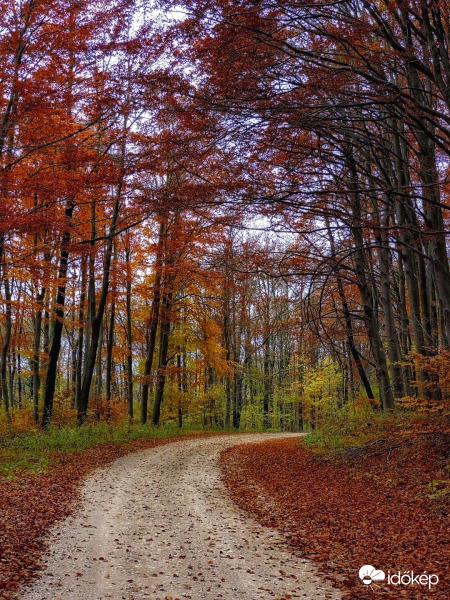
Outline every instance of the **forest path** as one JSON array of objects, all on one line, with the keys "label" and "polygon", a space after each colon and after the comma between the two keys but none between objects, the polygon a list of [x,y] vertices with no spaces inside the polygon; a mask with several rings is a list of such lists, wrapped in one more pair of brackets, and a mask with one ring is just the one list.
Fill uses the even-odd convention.
[{"label": "forest path", "polygon": [[248,600],[292,598],[307,600],[340,599],[340,593],[321,580],[310,563],[292,554],[286,547],[283,537],[274,530],[261,527],[233,504],[220,478],[218,458],[222,450],[236,444],[261,441],[286,434],[250,434],[235,436],[224,436],[176,442],[123,457],[106,468],[95,471],[85,482],[80,509],[53,530],[50,555],[42,577],[20,595],[23,600],[94,600],[110,598],[115,600],[166,599],[219,600]]}]

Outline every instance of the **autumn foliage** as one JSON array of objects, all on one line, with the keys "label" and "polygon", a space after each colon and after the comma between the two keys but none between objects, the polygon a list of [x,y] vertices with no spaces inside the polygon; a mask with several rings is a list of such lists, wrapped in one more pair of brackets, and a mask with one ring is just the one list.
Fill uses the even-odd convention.
[{"label": "autumn foliage", "polygon": [[302,429],[317,427],[326,417],[364,397],[376,408],[391,410],[396,405],[448,409],[448,390],[441,374],[450,345],[450,275],[447,250],[449,126],[448,2],[338,2],[229,2],[225,0],[190,0],[158,6],[132,0],[23,2],[6,1],[0,5],[0,256],[1,260],[0,379],[4,419],[11,424],[26,410],[45,430],[55,421],[55,406],[78,422],[112,420],[118,411],[134,419],[225,427]]},{"label": "autumn foliage", "polygon": [[[418,413],[438,444],[450,406],[450,271],[448,253],[450,175],[449,2],[444,0],[335,1],[313,0],[179,0],[161,3],[144,0],[0,0],[0,437],[5,443],[24,431],[98,423],[116,428],[126,421],[222,429],[312,431],[378,413]],[[287,469],[308,460],[305,452],[286,446]],[[319,461],[313,464],[327,476],[335,467]],[[344,513],[359,532],[357,516]]]}]

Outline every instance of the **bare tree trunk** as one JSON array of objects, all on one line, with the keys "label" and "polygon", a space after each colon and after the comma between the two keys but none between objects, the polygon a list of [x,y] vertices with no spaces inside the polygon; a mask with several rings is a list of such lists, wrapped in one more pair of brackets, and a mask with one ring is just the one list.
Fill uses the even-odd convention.
[{"label": "bare tree trunk", "polygon": [[100,329],[97,357],[96,378],[96,394],[99,398],[101,396],[103,384],[103,371],[102,367],[103,351],[104,329],[104,323],[105,319],[103,318],[101,322]]},{"label": "bare tree trunk", "polygon": [[111,303],[109,323],[108,331],[107,352],[106,375],[105,388],[106,386],[107,421],[110,422],[111,418],[111,395],[112,397],[111,389],[112,383],[113,361],[114,333],[116,308],[115,297],[113,296]]},{"label": "bare tree trunk", "polygon": [[183,423],[183,414],[182,409],[181,396],[183,392],[182,369],[182,358],[181,349],[180,347],[177,355],[178,381],[179,400],[178,403],[178,427],[182,429]]},{"label": "bare tree trunk", "polygon": [[[229,315],[230,308],[229,304],[228,291],[225,291],[226,296],[225,300],[224,315],[224,324],[225,350],[225,358],[228,365],[230,364],[231,358],[231,332],[230,313]],[[226,377],[226,396],[225,419],[225,428],[231,428],[232,399],[232,383],[231,378],[228,374]]]},{"label": "bare tree trunk", "polygon": [[37,308],[35,316],[34,329],[33,354],[33,418],[35,423],[38,423],[39,419],[39,401],[40,379],[40,346],[42,323],[43,305],[46,291],[43,286],[40,293],[36,293],[36,299]]},{"label": "bare tree trunk", "polygon": [[5,263],[3,254],[3,280],[5,292],[5,330],[1,354],[0,373],[1,381],[0,379],[3,402],[7,419],[10,420],[10,400],[8,391],[7,372],[7,360],[8,352],[11,340],[12,326],[11,292],[9,277],[7,277]]},{"label": "bare tree trunk", "polygon": [[76,377],[76,392],[75,403],[78,408],[79,402],[81,391],[82,378],[83,358],[84,338],[85,316],[86,289],[87,283],[87,256],[83,255],[81,262],[81,285],[79,305],[78,315],[79,323],[78,331],[77,350]]},{"label": "bare tree trunk", "polygon": [[159,320],[161,297],[161,287],[164,258],[165,223],[161,219],[159,230],[158,242],[155,269],[155,279],[153,291],[153,298],[150,316],[148,336],[148,341],[146,359],[144,369],[144,381],[142,390],[141,411],[141,423],[146,424],[148,416],[148,404],[149,378],[151,374],[154,353],[155,349],[157,332]]}]

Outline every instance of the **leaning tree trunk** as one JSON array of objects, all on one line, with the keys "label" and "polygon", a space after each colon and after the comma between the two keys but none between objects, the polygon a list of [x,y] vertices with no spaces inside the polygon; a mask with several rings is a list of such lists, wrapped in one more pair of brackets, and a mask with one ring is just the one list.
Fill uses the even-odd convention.
[{"label": "leaning tree trunk", "polygon": [[346,156],[349,173],[349,193],[351,204],[352,217],[350,227],[354,242],[355,267],[357,278],[357,284],[363,307],[364,321],[370,345],[375,362],[376,374],[379,387],[381,404],[383,409],[394,408],[394,398],[390,381],[386,357],[379,329],[379,324],[376,312],[373,291],[367,277],[369,272],[369,266],[366,259],[363,233],[361,200],[359,190],[359,184],[355,161],[350,143],[346,149]]}]

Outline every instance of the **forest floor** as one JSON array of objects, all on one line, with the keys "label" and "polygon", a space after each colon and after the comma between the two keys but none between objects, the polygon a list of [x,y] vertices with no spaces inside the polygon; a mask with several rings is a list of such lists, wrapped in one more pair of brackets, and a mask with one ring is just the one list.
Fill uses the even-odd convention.
[{"label": "forest floor", "polygon": [[[1,472],[0,479],[0,600],[8,600],[14,597],[21,586],[35,578],[42,565],[42,557],[48,546],[48,534],[52,527],[71,513],[80,499],[80,488],[89,473],[114,461],[127,454],[192,437],[208,437],[216,434],[210,433],[161,438],[131,439],[124,442],[118,439],[102,444],[107,437],[104,431],[91,432],[87,427],[82,438],[76,429],[71,445],[70,430],[61,433],[63,440],[58,439],[59,432],[49,437],[39,436],[25,436],[18,444],[12,439],[13,449],[8,442],[2,445],[0,460]],[[134,434],[130,431],[121,433],[123,438]]]},{"label": "forest floor", "polygon": [[[344,599],[361,600],[380,598],[414,600],[419,599],[448,600],[450,593],[448,569],[450,563],[449,510],[449,436],[435,431],[425,431],[405,434],[397,431],[395,435],[336,452],[317,452],[295,439],[269,440],[262,444],[236,446],[224,452],[221,461],[225,482],[235,502],[264,525],[283,533],[292,549],[319,565],[321,573],[343,592]],[[439,583],[435,585],[417,583],[396,585],[388,582],[388,573],[399,575],[398,570],[412,572],[416,575],[425,573],[439,576]],[[371,565],[385,572],[386,579],[365,586],[357,575],[362,565]]]},{"label": "forest floor", "polygon": [[[164,600],[188,599],[199,600],[258,600],[300,598],[304,600],[338,600],[341,594],[317,576],[315,567],[286,548],[284,537],[275,531],[262,527],[234,504],[222,483],[219,462],[220,453],[225,449],[243,442],[255,442],[298,434],[272,434],[248,434],[188,440],[157,447],[120,458],[106,468],[98,469],[86,479],[77,510],[53,529],[46,567],[41,576],[30,588],[21,590],[21,600],[139,599]],[[52,486],[52,479],[45,484]]]}]

